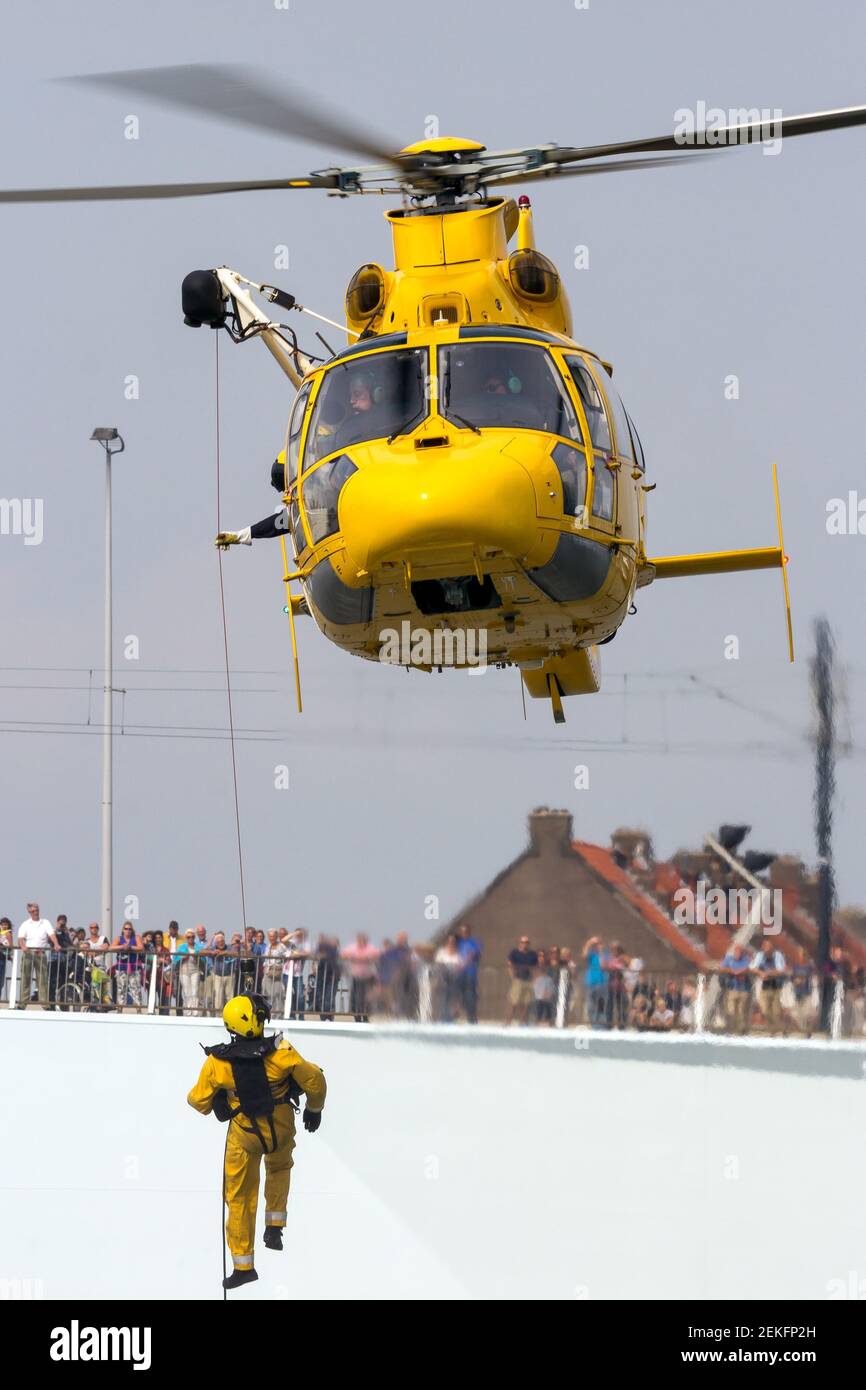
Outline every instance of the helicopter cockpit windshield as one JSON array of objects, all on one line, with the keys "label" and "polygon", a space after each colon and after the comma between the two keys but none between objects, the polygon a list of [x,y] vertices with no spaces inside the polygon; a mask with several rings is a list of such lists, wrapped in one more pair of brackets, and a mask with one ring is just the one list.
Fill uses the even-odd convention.
[{"label": "helicopter cockpit windshield", "polygon": [[439,351],[439,389],[441,414],[455,423],[474,428],[518,428],[549,432],[580,443],[581,437],[577,416],[551,359],[542,347],[507,342],[444,345]]},{"label": "helicopter cockpit windshield", "polygon": [[429,408],[424,388],[426,365],[426,351],[402,349],[376,353],[334,364],[325,374],[313,410],[308,431],[304,461],[305,470],[337,450],[412,430],[425,416]]}]

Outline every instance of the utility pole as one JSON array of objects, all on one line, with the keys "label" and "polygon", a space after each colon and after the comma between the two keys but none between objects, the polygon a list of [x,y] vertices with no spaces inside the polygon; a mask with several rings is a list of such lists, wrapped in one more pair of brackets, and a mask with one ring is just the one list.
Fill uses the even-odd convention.
[{"label": "utility pole", "polygon": [[827,967],[830,958],[832,918],[835,901],[835,888],[832,857],[832,823],[835,786],[835,694],[833,682],[833,637],[827,618],[821,617],[815,623],[815,652],[811,662],[811,681],[817,716],[815,782],[813,795],[818,866],[818,891],[817,914],[818,939],[816,963],[819,975],[820,991],[820,1030],[829,1033],[835,982]]},{"label": "utility pole", "polygon": [[[112,535],[111,460],[113,455],[123,452],[125,444],[115,427],[98,427],[93,432],[90,439],[101,444],[105,451],[105,587],[104,610],[103,753],[102,804],[101,897],[100,925],[103,935],[111,942],[114,938],[112,923],[113,881],[113,814],[112,801],[113,779],[113,668],[112,619]],[[115,440],[118,445],[112,450],[111,445]]]}]

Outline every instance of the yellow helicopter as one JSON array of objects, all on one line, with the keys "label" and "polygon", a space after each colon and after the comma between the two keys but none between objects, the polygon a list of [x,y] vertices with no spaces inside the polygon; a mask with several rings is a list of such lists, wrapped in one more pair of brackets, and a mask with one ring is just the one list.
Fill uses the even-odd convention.
[{"label": "yellow helicopter", "polygon": [[[646,464],[638,432],[614,385],[612,365],[573,338],[571,310],[557,268],[536,248],[530,198],[499,195],[501,186],[679,163],[727,147],[863,124],[866,106],[775,120],[771,132],[759,117],[717,129],[712,144],[677,134],[588,147],[543,146],[492,153],[474,140],[432,137],[391,153],[385,142],[235,68],[194,65],[95,75],[81,80],[376,158],[375,166],[323,169],[300,179],[89,189],[21,190],[0,195],[0,201],[167,197],[276,189],[319,189],[341,197],[374,193],[402,195],[402,205],[385,213],[393,239],[393,268],[369,260],[351,278],[345,299],[347,346],[319,362],[299,348],[296,333],[256,304],[253,291],[284,310],[311,313],[287,292],[220,267],[187,275],[182,296],[186,323],[227,329],[236,342],[259,336],[297,389],[276,479],[286,504],[257,534],[283,534],[284,575],[300,704],[294,618],[308,612],[328,639],[357,656],[426,669],[493,664],[517,666],[529,695],[549,699],[556,723],[564,721],[562,697],[600,689],[599,647],[613,638],[632,607],[636,590],[656,579],[767,568],[782,570],[791,660],[793,639],[775,466],[778,544],[759,549],[653,558],[646,550]],[[222,547],[246,538],[235,532],[216,537]],[[290,535],[295,567],[286,556],[285,529]]]}]

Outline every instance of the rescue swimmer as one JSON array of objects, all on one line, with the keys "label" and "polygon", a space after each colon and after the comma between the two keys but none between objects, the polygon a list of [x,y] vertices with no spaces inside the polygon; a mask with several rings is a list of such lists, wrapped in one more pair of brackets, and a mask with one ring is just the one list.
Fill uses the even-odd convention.
[{"label": "rescue swimmer", "polygon": [[223,1280],[223,1287],[230,1290],[258,1279],[253,1260],[261,1160],[265,1162],[265,1247],[282,1250],[295,1137],[294,1114],[301,1096],[305,1097],[303,1125],[311,1134],[319,1128],[327,1087],[321,1068],[305,1060],[288,1042],[277,1035],[264,1036],[264,1026],[270,1019],[270,1007],[261,995],[252,994],[233,997],[223,1009],[223,1021],[231,1037],[230,1042],[203,1049],[207,1055],[197,1082],[188,1095],[188,1103],[202,1115],[215,1114],[218,1120],[229,1123],[224,1162],[224,1200],[227,1206],[226,1234],[234,1271]]}]

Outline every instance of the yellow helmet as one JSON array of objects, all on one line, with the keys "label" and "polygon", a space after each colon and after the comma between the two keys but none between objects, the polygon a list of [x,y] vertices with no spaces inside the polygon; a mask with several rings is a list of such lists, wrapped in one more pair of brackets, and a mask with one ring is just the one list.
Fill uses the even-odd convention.
[{"label": "yellow helmet", "polygon": [[240,1037],[257,1038],[262,1036],[264,1024],[270,1017],[270,1010],[264,999],[258,995],[238,995],[228,1001],[223,1010],[223,1022],[229,1032]]}]

